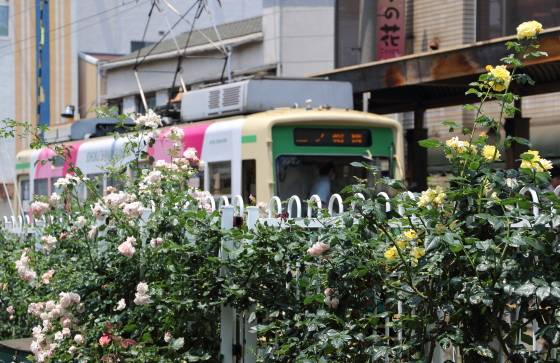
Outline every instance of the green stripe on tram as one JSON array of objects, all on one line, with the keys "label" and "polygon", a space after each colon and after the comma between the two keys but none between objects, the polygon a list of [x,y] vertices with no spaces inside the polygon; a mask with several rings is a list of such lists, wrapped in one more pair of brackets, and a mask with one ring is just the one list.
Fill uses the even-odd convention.
[{"label": "green stripe on tram", "polygon": [[257,136],[255,135],[245,135],[247,136],[242,136],[242,143],[253,143],[257,142]]},{"label": "green stripe on tram", "polygon": [[21,169],[31,168],[30,167],[30,163],[19,163],[21,164],[16,164],[16,170]]}]

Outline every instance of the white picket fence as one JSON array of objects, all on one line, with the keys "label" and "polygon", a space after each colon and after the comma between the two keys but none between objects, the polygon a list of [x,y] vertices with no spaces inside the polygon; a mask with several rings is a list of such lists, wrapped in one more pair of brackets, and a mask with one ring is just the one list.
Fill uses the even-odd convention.
[{"label": "white picket fence", "polygon": [[[323,228],[327,222],[330,227],[342,227],[343,223],[339,216],[343,211],[343,198],[335,193],[330,199],[327,210],[330,218],[319,218],[311,217],[313,213],[311,204],[315,204],[321,211],[322,206],[319,197],[315,195],[309,199],[314,203],[308,203],[306,218],[302,218],[302,200],[295,195],[290,198],[285,209],[281,200],[276,196],[271,199],[267,217],[262,218],[259,207],[253,206],[246,207],[241,196],[235,196],[231,201],[226,197],[221,196],[217,206],[213,197],[209,197],[201,202],[211,204],[211,211],[219,210],[221,214],[221,228],[227,230],[234,228],[234,216],[245,217],[245,222],[249,230],[253,230],[257,224],[288,228],[295,224],[304,228]],[[255,308],[246,311],[238,312],[230,306],[222,306],[221,313],[221,352],[224,356],[224,363],[256,363],[256,355],[247,349],[257,347],[257,337],[255,333],[251,333],[251,328],[256,325],[256,321],[248,322]],[[10,233],[19,234],[36,234],[41,235],[45,224],[58,222],[51,218],[42,218],[32,223],[27,215],[9,218],[3,217],[3,228]],[[443,350],[437,343],[432,363],[443,363],[446,358],[456,363],[461,361],[458,348],[452,347],[445,353],[445,359]],[[225,250],[234,250],[234,240],[223,240],[219,258],[225,259],[230,258]],[[155,209],[154,206],[143,211],[141,228],[147,223]],[[530,221],[521,219],[510,226],[516,228],[531,227]],[[537,193],[529,188],[523,188],[519,194],[530,193],[533,202],[538,203]],[[533,334],[532,350],[539,351],[539,344],[537,337]],[[397,301],[397,314],[403,313],[403,302]],[[533,333],[538,331],[538,323],[534,320],[530,326]],[[237,345],[244,354],[240,357],[234,354],[234,349]],[[390,331],[388,325],[390,318],[386,317],[385,335],[389,336]],[[500,349],[499,363],[504,363],[505,359]],[[391,204],[386,202],[386,212],[390,212],[392,208]],[[405,196],[416,199],[414,194],[406,191]],[[538,216],[540,211],[534,206],[533,211],[534,216]],[[389,196],[382,191],[378,194],[389,200]],[[397,228],[403,227],[397,223],[392,223],[390,227]],[[399,332],[394,338],[401,341],[403,336]],[[551,357],[556,359],[556,349],[552,350]],[[509,318],[516,318],[519,313],[519,306],[514,315]],[[398,211],[402,216],[405,209],[401,206]],[[276,217],[287,212],[287,218]],[[560,186],[555,191],[556,196],[560,194]],[[354,196],[364,199],[363,195],[357,194]],[[418,220],[412,215],[412,223]],[[287,266],[286,272],[291,271],[291,267]],[[98,226],[102,225],[104,221],[98,221]],[[146,238],[142,242],[145,248]],[[102,237],[106,232],[99,232]],[[352,203],[351,210],[356,206]]]}]

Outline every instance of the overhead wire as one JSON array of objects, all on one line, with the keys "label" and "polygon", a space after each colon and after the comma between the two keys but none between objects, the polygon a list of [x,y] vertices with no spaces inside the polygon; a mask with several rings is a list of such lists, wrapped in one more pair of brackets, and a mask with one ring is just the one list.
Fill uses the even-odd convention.
[{"label": "overhead wire", "polygon": [[[143,63],[146,59],[152,52],[165,38],[169,33],[169,31],[167,31],[158,42],[155,43],[139,62],[137,61],[134,66],[133,68],[136,68]],[[195,0],[194,4],[189,8],[173,26],[174,29],[184,17],[188,15],[188,14],[192,9],[197,4],[199,0]],[[140,50],[138,50],[139,55],[140,54]]]},{"label": "overhead wire", "polygon": [[[152,5],[150,11],[148,15],[148,18],[143,34],[140,49],[143,48],[144,43],[146,34],[148,29],[152,13],[155,6],[156,0],[152,0]],[[140,54],[140,51],[139,49],[135,63],[136,63],[137,65]]]}]

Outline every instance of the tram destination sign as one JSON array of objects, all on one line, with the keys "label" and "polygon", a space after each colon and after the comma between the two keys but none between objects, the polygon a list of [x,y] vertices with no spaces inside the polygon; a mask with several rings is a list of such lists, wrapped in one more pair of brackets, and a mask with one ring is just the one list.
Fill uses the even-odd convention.
[{"label": "tram destination sign", "polygon": [[364,129],[341,129],[319,128],[294,128],[294,143],[298,146],[345,146],[368,147],[372,145],[370,130]]}]

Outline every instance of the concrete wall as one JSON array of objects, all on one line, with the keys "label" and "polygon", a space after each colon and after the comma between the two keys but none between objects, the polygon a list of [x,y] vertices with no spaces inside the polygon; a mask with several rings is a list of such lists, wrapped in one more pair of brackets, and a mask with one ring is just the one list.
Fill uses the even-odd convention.
[{"label": "concrete wall", "polygon": [[301,76],[335,69],[335,0],[263,0],[263,14],[264,64],[279,63],[277,74],[281,76]]},{"label": "concrete wall", "polygon": [[475,42],[475,4],[476,0],[409,0],[412,6],[408,6],[409,14],[413,18],[406,23],[413,26],[412,35],[413,44],[412,49],[413,53],[425,52],[430,50],[428,46],[429,42],[435,39],[439,39],[439,49],[444,49]]}]

